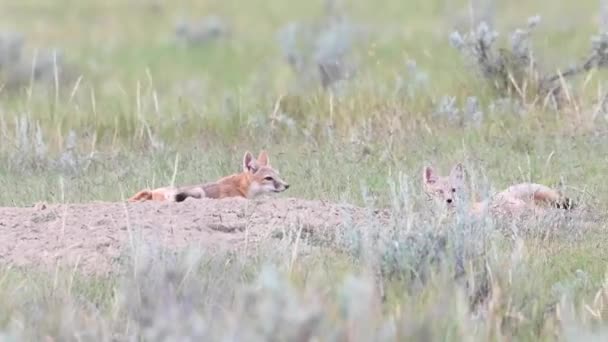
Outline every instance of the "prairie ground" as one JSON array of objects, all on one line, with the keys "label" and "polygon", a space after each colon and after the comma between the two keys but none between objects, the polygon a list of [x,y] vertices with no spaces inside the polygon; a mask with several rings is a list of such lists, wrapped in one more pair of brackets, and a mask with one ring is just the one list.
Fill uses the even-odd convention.
[{"label": "prairie ground", "polygon": [[[0,186],[0,329],[2,340],[60,341],[261,340],[389,340],[543,341],[608,338],[607,220],[608,114],[606,71],[608,56],[608,5],[601,1],[554,2],[548,0],[282,1],[42,0],[0,1]],[[576,200],[576,209],[529,220],[472,222],[463,214],[447,217],[422,193],[422,167],[433,164],[445,174],[455,162],[464,162],[472,197],[481,199],[514,183],[528,181],[551,185]],[[271,163],[292,186],[285,192],[250,201],[191,201],[181,204],[124,204],[124,200],[141,188],[211,181],[240,170],[244,151],[269,150]],[[110,255],[116,262],[109,267],[97,255]],[[232,248],[214,249],[217,236]],[[98,263],[112,272],[87,272]]]}]

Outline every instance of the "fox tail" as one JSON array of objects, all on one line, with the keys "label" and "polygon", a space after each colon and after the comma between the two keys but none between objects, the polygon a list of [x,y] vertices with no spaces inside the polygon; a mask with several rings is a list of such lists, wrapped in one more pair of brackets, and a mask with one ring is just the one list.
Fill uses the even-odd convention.
[{"label": "fox tail", "polygon": [[153,198],[153,194],[151,190],[147,189],[138,192],[127,200],[130,202],[136,202],[141,201],[152,200]]},{"label": "fox tail", "polygon": [[569,210],[574,208],[575,204],[573,200],[567,197],[565,197],[556,190],[541,184],[525,183],[524,184],[520,184],[509,187],[505,192],[509,195],[520,199],[526,201],[532,200],[536,203],[549,203],[557,208]]}]

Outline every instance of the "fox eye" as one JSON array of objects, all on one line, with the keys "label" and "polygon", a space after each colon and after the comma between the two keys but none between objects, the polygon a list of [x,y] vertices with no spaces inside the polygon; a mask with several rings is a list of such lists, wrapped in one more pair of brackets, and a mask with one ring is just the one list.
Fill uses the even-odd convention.
[{"label": "fox eye", "polygon": [[264,178],[264,180],[269,181],[273,181],[273,178],[270,176],[268,176]]},{"label": "fox eye", "polygon": [[454,189],[453,187],[451,190],[452,193],[455,193],[456,191],[455,187]]},{"label": "fox eye", "polygon": [[440,188],[437,192],[442,195],[443,195],[444,191],[441,189]]}]

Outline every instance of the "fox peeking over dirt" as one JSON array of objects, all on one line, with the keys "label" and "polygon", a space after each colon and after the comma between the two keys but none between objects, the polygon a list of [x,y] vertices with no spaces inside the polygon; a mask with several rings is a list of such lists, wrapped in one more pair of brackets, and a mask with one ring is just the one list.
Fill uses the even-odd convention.
[{"label": "fox peeking over dirt", "polygon": [[199,199],[202,198],[211,198],[215,199],[231,197],[235,197],[252,198],[265,193],[282,192],[289,188],[289,184],[280,178],[279,172],[271,167],[268,155],[266,151],[261,151],[257,159],[254,159],[251,153],[247,151],[243,158],[243,172],[222,178],[215,182],[199,185],[180,187],[165,187],[152,190],[147,189],[139,192],[129,199],[130,202],[151,200],[160,201],[170,201],[181,202],[190,197]]},{"label": "fox peeking over dirt", "polygon": [[[530,210],[534,212],[542,211],[544,206],[549,205],[564,209],[571,209],[573,205],[571,200],[563,196],[557,191],[544,185],[532,183],[523,183],[511,186],[488,199],[484,201],[472,203],[470,207],[470,214],[480,217],[484,212],[513,215],[518,215]],[[426,166],[423,171],[423,181],[425,192],[431,197],[451,209],[455,208],[458,200],[463,200],[462,195],[465,183],[464,178],[465,174],[463,165],[459,163],[452,168],[449,176],[439,176],[432,167]]]}]

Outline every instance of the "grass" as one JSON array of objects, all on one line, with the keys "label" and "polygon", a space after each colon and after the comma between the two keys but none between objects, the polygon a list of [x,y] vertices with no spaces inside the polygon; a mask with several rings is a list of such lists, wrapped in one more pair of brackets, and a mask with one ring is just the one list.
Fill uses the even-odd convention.
[{"label": "grass", "polygon": [[[466,1],[344,1],[350,20],[371,32],[352,51],[358,66],[356,78],[333,96],[319,89],[294,90],[299,80],[282,57],[275,34],[289,22],[315,23],[323,16],[323,2],[250,1],[182,1],[177,4],[151,1],[20,1],[0,1],[3,29],[25,33],[27,51],[59,46],[82,79],[59,88],[43,85],[0,93],[0,205],[29,206],[38,201],[61,202],[120,201],[142,187],[166,185],[172,180],[175,160],[179,157],[177,184],[207,181],[238,170],[243,150],[269,149],[273,163],[291,185],[288,196],[350,203],[397,210],[405,219],[372,238],[362,226],[342,233],[345,250],[307,246],[307,252],[290,263],[294,246],[290,241],[270,241],[254,255],[207,255],[199,250],[176,257],[159,249],[143,259],[155,261],[138,268],[128,264],[123,275],[95,279],[66,269],[51,273],[3,265],[0,274],[0,330],[6,340],[169,340],[177,339],[282,340],[551,340],[606,336],[607,304],[606,266],[608,259],[604,212],[608,201],[606,113],[596,113],[598,95],[605,91],[604,71],[593,72],[588,80],[574,79],[570,85],[576,96],[565,108],[554,110],[525,105],[521,113],[488,109],[499,99],[469,68],[447,40],[453,28],[465,30],[471,25]],[[535,235],[515,238],[496,232],[491,224],[471,227],[436,221],[421,194],[420,175],[425,164],[432,163],[445,171],[458,160],[477,176],[476,190],[498,190],[514,182],[532,181],[561,187],[600,218],[585,228],[574,223],[566,235],[544,240]],[[561,67],[588,54],[591,36],[597,29],[599,6],[592,0],[557,5],[547,0],[532,1],[496,1],[495,26],[502,34],[525,24],[527,16],[539,14],[544,18],[533,40],[535,50],[547,69]],[[232,35],[201,46],[180,47],[172,41],[175,22],[182,17],[195,18],[214,13],[227,19]],[[442,96],[454,96],[460,110],[469,96],[478,97],[485,118],[478,127],[462,126],[435,112]],[[446,251],[433,256],[432,239],[423,237],[435,228],[449,231]],[[405,64],[411,58],[428,80],[426,87],[414,84]],[[398,76],[415,91],[410,95],[395,90]],[[420,240],[410,241],[405,229],[421,232]],[[67,150],[69,132],[75,132],[76,148]],[[546,226],[541,221],[530,229],[542,231]],[[456,277],[458,260],[462,261],[462,276]],[[273,112],[280,98],[280,113]],[[476,296],[484,301],[475,307]]]}]

